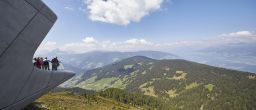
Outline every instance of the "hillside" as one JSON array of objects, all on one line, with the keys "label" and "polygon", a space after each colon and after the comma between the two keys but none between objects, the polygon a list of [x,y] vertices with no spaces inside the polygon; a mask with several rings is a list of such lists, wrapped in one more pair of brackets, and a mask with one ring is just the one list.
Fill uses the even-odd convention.
[{"label": "hillside", "polygon": [[70,54],[56,50],[46,55],[42,55],[45,56],[59,56],[59,57],[63,64],[65,68],[65,69],[73,71],[77,73],[76,77],[75,77],[61,85],[63,87],[67,87],[71,85],[72,85],[72,83],[78,79],[80,79],[81,74],[79,73],[84,73],[85,71],[93,69],[107,65],[121,60],[127,58],[135,56],[145,56],[150,58],[159,59],[169,59],[178,58],[178,56],[169,53],[157,51],[147,51],[127,52],[110,52],[96,51],[78,54]]},{"label": "hillside", "polygon": [[162,100],[168,103],[175,108],[195,110],[202,109],[233,109],[237,110],[244,109],[256,109],[255,99],[256,100],[255,92],[256,90],[256,74],[251,73],[220,68],[183,60],[156,60],[149,58],[140,56],[136,56],[99,68],[88,71],[75,80],[72,84],[72,87],[78,87],[86,89],[100,91],[109,88],[120,88],[134,93],[148,95]]},{"label": "hillside", "polygon": [[70,89],[62,88],[56,88],[33,103],[32,103],[22,110],[25,110],[62,110],[62,109],[69,110],[153,110],[158,109],[171,110],[175,110],[175,109],[164,102],[154,97],[149,96],[140,94],[132,93],[128,92],[124,90],[114,88],[110,88],[102,91],[97,92],[88,90],[86,90],[79,88],[68,88]]},{"label": "hillside", "polygon": [[119,102],[112,99],[102,97],[99,95],[78,94],[75,94],[68,91],[63,91],[61,92],[51,92],[43,96],[39,99],[33,103],[28,106],[24,109],[22,110],[139,110],[144,108],[136,106],[137,107]]}]

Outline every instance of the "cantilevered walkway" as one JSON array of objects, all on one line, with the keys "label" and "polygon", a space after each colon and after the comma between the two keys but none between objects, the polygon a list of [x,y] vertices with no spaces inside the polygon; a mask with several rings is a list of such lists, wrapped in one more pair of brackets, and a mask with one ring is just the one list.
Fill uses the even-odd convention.
[{"label": "cantilevered walkway", "polygon": [[43,40],[57,19],[57,16],[40,0],[0,0],[0,110],[18,110],[24,107],[38,98],[48,91],[62,83],[72,77],[75,74],[70,72],[64,71],[48,71],[40,70],[34,67],[31,61],[35,52],[40,44]]}]

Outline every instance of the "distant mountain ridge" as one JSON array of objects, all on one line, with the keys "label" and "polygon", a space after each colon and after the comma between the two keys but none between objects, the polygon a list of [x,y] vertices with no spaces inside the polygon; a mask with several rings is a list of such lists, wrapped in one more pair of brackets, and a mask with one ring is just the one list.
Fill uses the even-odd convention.
[{"label": "distant mountain ridge", "polygon": [[256,73],[256,47],[255,43],[231,43],[227,44],[218,46],[210,47],[199,51],[194,53],[194,55],[190,53],[190,54],[185,57],[190,59],[197,62],[202,62],[211,65],[228,68],[244,71],[252,72]]},{"label": "distant mountain ridge", "polygon": [[69,69],[78,73],[83,73],[88,70],[93,69],[107,65],[120,60],[134,56],[144,56],[155,59],[174,59],[179,58],[179,57],[173,54],[164,52],[156,51],[146,51],[128,52],[124,52],[112,51],[114,52],[108,51],[95,51],[78,54],[74,54],[68,53],[58,50],[56,50],[52,51],[52,52],[39,55],[36,56],[50,57],[50,58],[58,56],[64,65],[65,69]]},{"label": "distant mountain ridge", "polygon": [[256,49],[255,51],[256,46],[255,43],[230,43],[228,44],[217,46],[206,48],[200,51],[203,51],[201,52],[212,53],[228,54],[239,55],[255,56],[256,56]]},{"label": "distant mountain ridge", "polygon": [[147,95],[158,98],[169,103],[175,108],[195,110],[202,109],[229,109],[238,110],[246,108],[249,109],[255,109],[256,105],[254,102],[256,98],[255,94],[256,88],[256,75],[252,73],[233,70],[215,67],[193,62],[179,59],[165,60],[157,60],[141,56],[135,56],[95,69],[87,71],[86,73],[80,75],[77,79],[72,81],[70,87],[79,87],[84,89],[100,91],[109,88],[118,88],[137,93]]}]

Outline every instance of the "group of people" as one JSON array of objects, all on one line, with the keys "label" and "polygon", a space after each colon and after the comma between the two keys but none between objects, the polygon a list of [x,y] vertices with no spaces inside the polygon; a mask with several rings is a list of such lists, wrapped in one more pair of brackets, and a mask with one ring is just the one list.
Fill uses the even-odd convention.
[{"label": "group of people", "polygon": [[40,69],[46,70],[50,70],[50,63],[52,64],[51,67],[52,65],[52,70],[55,71],[56,71],[58,67],[60,64],[60,62],[57,57],[53,58],[51,61],[47,59],[47,56],[46,58],[38,57],[33,59],[35,60],[32,62],[34,62],[34,66]]}]

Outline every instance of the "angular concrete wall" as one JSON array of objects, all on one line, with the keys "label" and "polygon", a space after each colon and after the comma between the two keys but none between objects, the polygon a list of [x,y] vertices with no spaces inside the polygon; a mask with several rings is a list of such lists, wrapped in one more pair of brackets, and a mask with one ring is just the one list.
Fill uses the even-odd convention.
[{"label": "angular concrete wall", "polygon": [[61,71],[56,72],[39,70],[33,66],[32,61],[33,56],[36,50],[58,17],[40,0],[0,0],[0,65],[0,109],[20,109],[33,101],[42,95],[46,92],[62,83],[73,76],[74,74],[69,72]]}]

